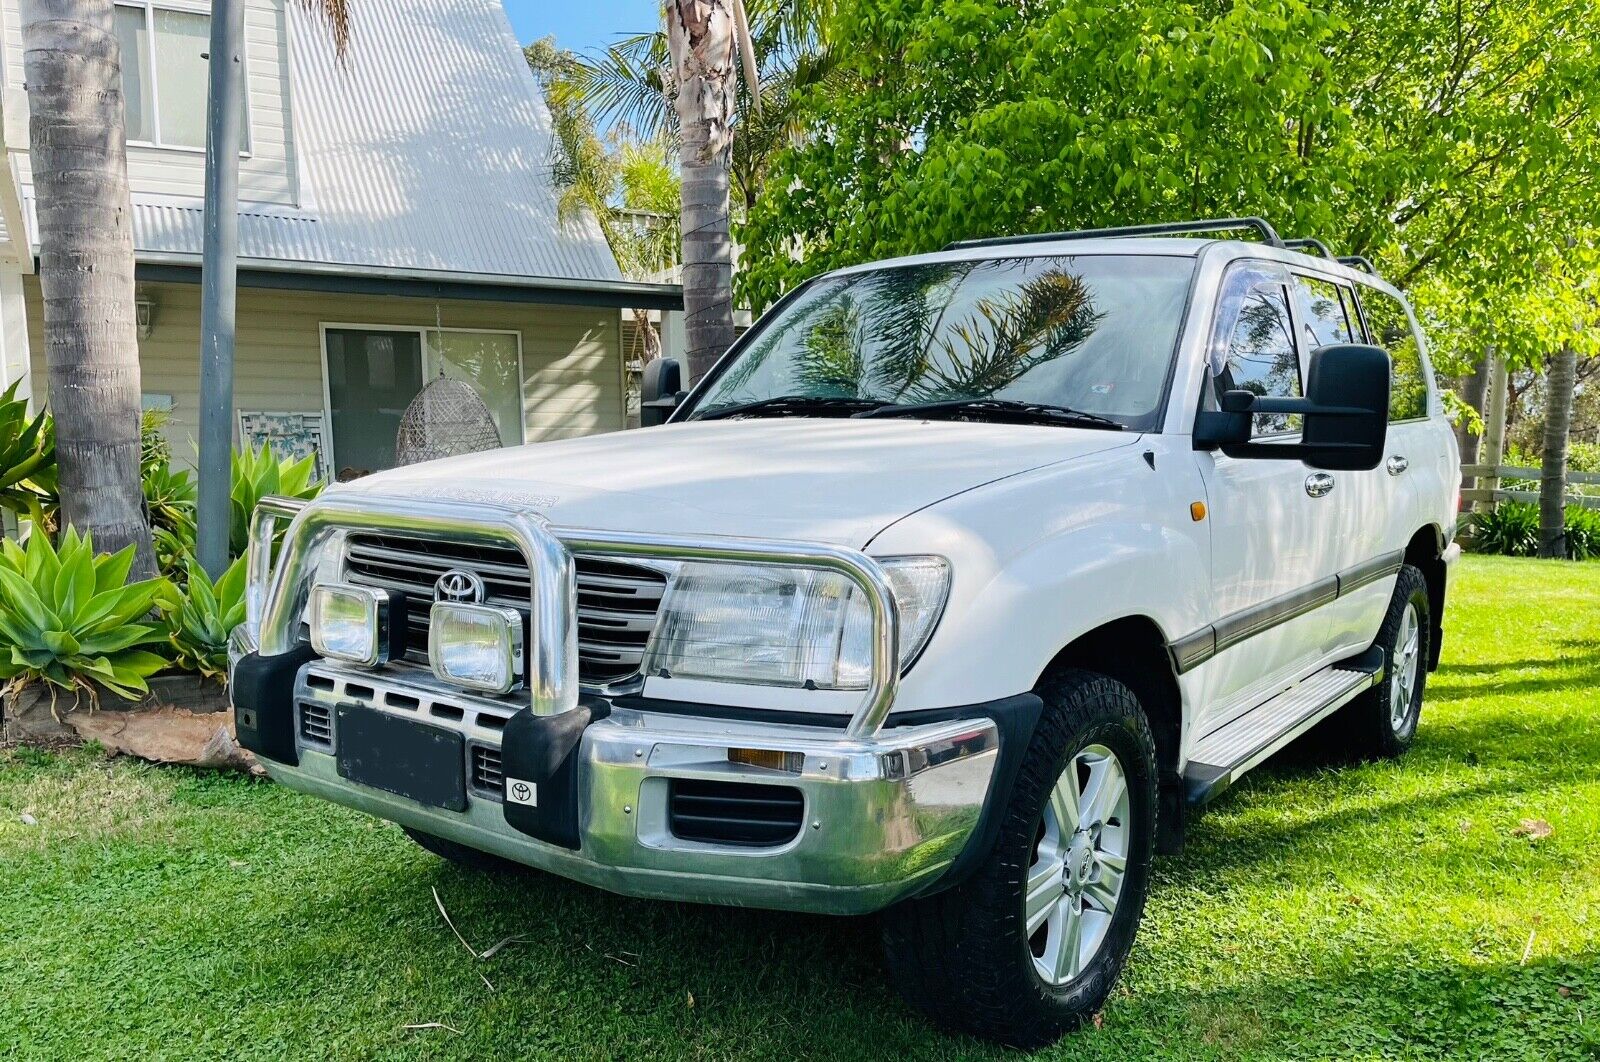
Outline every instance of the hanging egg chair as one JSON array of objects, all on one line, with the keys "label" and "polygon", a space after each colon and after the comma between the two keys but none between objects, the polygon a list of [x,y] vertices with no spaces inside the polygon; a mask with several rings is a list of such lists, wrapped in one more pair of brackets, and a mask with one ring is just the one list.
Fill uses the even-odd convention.
[{"label": "hanging egg chair", "polygon": [[502,442],[488,407],[476,389],[469,383],[441,375],[423,388],[410,403],[402,415],[396,438],[396,462],[402,466],[444,457],[460,455],[500,447]]}]

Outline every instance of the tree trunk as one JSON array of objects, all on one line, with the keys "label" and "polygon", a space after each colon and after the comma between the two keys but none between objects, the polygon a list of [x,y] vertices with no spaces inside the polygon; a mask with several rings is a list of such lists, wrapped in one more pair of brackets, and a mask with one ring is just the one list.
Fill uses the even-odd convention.
[{"label": "tree trunk", "polygon": [[131,578],[149,577],[156,569],[140,479],[141,388],[135,323],[134,264],[118,42],[113,32],[113,0],[22,0],[22,14],[32,171],[36,190],[49,404],[55,420],[62,523],[93,534],[97,550],[114,552],[132,544],[137,550]]},{"label": "tree trunk", "polygon": [[730,163],[737,69],[733,16],[729,0],[670,0],[665,11],[675,84],[673,101],[679,119],[680,139],[682,257],[687,368],[690,379],[699,380],[733,343],[732,245],[730,229]]},{"label": "tree trunk", "polygon": [[[1458,392],[1464,403],[1478,412],[1480,418],[1484,417],[1486,408],[1486,389],[1489,378],[1492,355],[1490,350],[1477,364],[1472,373],[1461,381]],[[1480,449],[1481,435],[1472,432],[1464,417],[1462,422],[1455,427],[1461,464],[1476,464]]]},{"label": "tree trunk", "polygon": [[1547,368],[1540,502],[1540,557],[1563,558],[1568,556],[1565,532],[1565,488],[1567,456],[1573,404],[1576,352],[1568,345],[1551,358]]}]

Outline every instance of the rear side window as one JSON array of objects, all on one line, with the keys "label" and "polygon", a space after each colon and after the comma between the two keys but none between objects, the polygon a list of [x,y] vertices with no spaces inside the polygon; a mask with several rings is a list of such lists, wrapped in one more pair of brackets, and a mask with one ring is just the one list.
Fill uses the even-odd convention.
[{"label": "rear side window", "polygon": [[1304,340],[1308,351],[1327,345],[1353,343],[1360,332],[1351,292],[1342,286],[1320,278],[1296,276],[1296,286],[1302,312]]},{"label": "rear side window", "polygon": [[1390,355],[1392,363],[1390,413],[1390,422],[1418,419],[1427,416],[1428,383],[1417,339],[1404,305],[1396,298],[1380,290],[1368,287],[1362,290],[1362,302],[1373,343],[1384,348]]},{"label": "rear side window", "polygon": [[[1229,390],[1246,390],[1260,396],[1301,397],[1302,391],[1300,368],[1289,306],[1289,277],[1278,269],[1258,263],[1243,263],[1232,268],[1225,278],[1210,350],[1210,365],[1217,397]],[[1282,414],[1256,414],[1254,434],[1275,434],[1299,430],[1299,417]]]}]

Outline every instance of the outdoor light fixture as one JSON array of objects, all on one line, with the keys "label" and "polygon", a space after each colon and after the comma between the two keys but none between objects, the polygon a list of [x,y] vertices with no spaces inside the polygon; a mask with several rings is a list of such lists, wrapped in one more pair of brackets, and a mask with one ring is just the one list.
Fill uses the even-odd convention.
[{"label": "outdoor light fixture", "polygon": [[148,293],[140,288],[136,293],[135,302],[137,338],[144,341],[149,338],[153,330],[153,321],[155,309],[155,303]]},{"label": "outdoor light fixture", "polygon": [[387,662],[394,655],[395,629],[391,596],[387,590],[341,584],[319,584],[312,588],[308,609],[311,645],[319,655],[364,667],[374,667]]},{"label": "outdoor light fixture", "polygon": [[440,602],[431,605],[428,656],[434,674],[443,681],[487,693],[506,693],[517,684],[523,673],[523,620],[519,611],[506,607],[459,602]]}]

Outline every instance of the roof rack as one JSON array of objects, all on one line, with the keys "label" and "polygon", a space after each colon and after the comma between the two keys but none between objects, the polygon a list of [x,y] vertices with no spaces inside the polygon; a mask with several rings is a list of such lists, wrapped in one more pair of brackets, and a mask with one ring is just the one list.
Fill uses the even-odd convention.
[{"label": "roof rack", "polygon": [[1360,255],[1340,256],[1337,261],[1345,265],[1361,269],[1374,276],[1379,276],[1378,271],[1372,261],[1365,256]]},{"label": "roof rack", "polygon": [[1233,217],[1228,218],[1077,230],[1072,231],[977,239],[952,242],[942,249],[947,250],[1096,238],[1191,234],[1245,230],[1257,232],[1264,243],[1281,248],[1286,245],[1274,228],[1261,217]]},{"label": "roof rack", "polygon": [[1317,238],[1295,238],[1284,241],[1283,246],[1289,249],[1308,249],[1316,251],[1321,257],[1332,260],[1337,259],[1327,244]]}]

